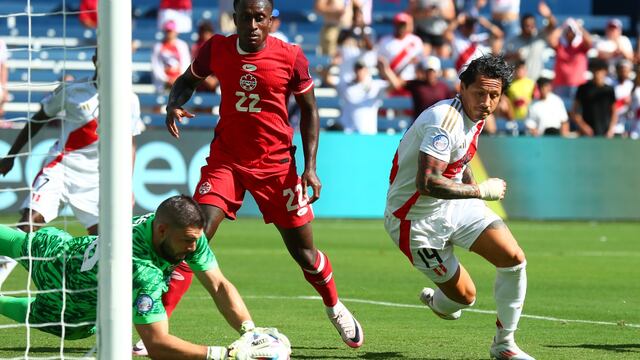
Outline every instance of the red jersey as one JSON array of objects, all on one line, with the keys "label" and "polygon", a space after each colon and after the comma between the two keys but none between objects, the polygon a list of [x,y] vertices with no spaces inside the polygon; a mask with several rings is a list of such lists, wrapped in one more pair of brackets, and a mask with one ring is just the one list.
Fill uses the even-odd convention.
[{"label": "red jersey", "polygon": [[213,74],[218,78],[221,90],[220,119],[215,129],[215,135],[211,145],[211,155],[217,154],[229,156],[236,164],[249,168],[277,171],[290,166],[292,159],[292,148],[293,128],[289,125],[287,105],[290,93],[297,95],[312,90],[313,82],[308,69],[308,61],[299,47],[269,36],[263,49],[254,53],[246,53],[240,49],[237,35],[224,36],[216,34],[202,46],[192,65],[192,72],[200,78]]},{"label": "red jersey", "polygon": [[159,9],[172,9],[187,10],[191,10],[192,8],[192,0],[161,0],[159,5]]}]

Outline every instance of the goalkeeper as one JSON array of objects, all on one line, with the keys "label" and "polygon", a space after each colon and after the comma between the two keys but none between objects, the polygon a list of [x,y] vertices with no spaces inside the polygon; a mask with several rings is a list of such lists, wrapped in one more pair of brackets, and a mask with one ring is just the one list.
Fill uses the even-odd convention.
[{"label": "goalkeeper", "polygon": [[[225,347],[196,345],[169,334],[167,317],[161,299],[163,293],[167,291],[167,281],[175,267],[182,261],[186,261],[213,299],[218,309],[233,328],[243,333],[254,329],[249,312],[235,287],[223,275],[203,233],[205,219],[199,205],[189,197],[182,195],[172,197],[161,203],[156,212],[133,218],[133,321],[152,358],[183,359],[251,359],[252,343],[234,343],[235,349]],[[63,282],[67,290],[64,301],[62,291],[39,292],[34,299],[0,296],[0,313],[18,322],[25,322],[28,316],[29,323],[46,332],[69,339],[81,339],[95,334],[96,309],[97,305],[98,244],[99,236],[74,237],[63,231],[52,227],[44,228],[32,233],[26,233],[0,225],[0,254],[16,259],[25,268],[31,267],[31,278],[39,290],[61,290]],[[38,259],[29,263],[29,257]],[[246,347],[238,349],[239,344]]]}]

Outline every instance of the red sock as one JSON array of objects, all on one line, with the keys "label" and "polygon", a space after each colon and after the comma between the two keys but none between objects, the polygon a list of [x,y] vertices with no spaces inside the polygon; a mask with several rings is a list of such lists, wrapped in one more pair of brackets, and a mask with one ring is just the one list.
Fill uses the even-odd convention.
[{"label": "red sock", "polygon": [[167,316],[170,317],[172,313],[188,289],[192,281],[193,273],[186,262],[183,261],[176,267],[171,275],[168,291],[163,295],[162,300]]},{"label": "red sock", "polygon": [[314,267],[315,270],[309,270],[303,269],[305,279],[313,286],[322,298],[325,306],[330,307],[335,306],[338,300],[337,292],[333,276],[331,264],[328,258],[322,252],[318,250]]}]

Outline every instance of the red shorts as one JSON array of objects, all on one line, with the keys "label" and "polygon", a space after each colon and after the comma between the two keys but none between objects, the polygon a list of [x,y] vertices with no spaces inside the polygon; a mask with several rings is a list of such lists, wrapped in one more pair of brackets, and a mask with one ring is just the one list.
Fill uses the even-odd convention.
[{"label": "red shorts", "polygon": [[297,175],[295,163],[291,162],[289,166],[275,172],[253,171],[235,164],[224,157],[217,155],[207,157],[207,164],[201,168],[201,176],[193,198],[199,203],[215,206],[223,210],[227,218],[235,219],[237,210],[241,207],[245,191],[249,191],[255,200],[263,216],[265,223],[272,223],[283,228],[295,228],[310,222],[314,217],[312,207],[308,202],[308,198],[302,195],[301,178]]}]

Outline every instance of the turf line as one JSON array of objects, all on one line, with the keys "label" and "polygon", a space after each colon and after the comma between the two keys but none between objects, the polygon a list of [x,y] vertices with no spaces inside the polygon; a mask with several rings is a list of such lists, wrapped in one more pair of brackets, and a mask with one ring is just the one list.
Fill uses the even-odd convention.
[{"label": "turf line", "polygon": [[[571,323],[578,323],[599,325],[620,326],[636,328],[640,328],[640,324],[624,323],[598,321],[574,319],[565,319],[552,317],[522,314],[521,318],[526,318],[549,321]],[[425,309],[424,305],[405,304],[389,302],[368,300],[364,299],[340,298],[346,302],[360,303],[374,305],[392,307]],[[264,299],[287,300],[321,300],[320,296],[245,296],[242,298],[251,299]],[[484,314],[490,314],[495,315],[496,311],[492,310],[472,309],[463,309],[464,312],[468,312]],[[196,297],[199,299],[209,299],[209,297]]]}]

